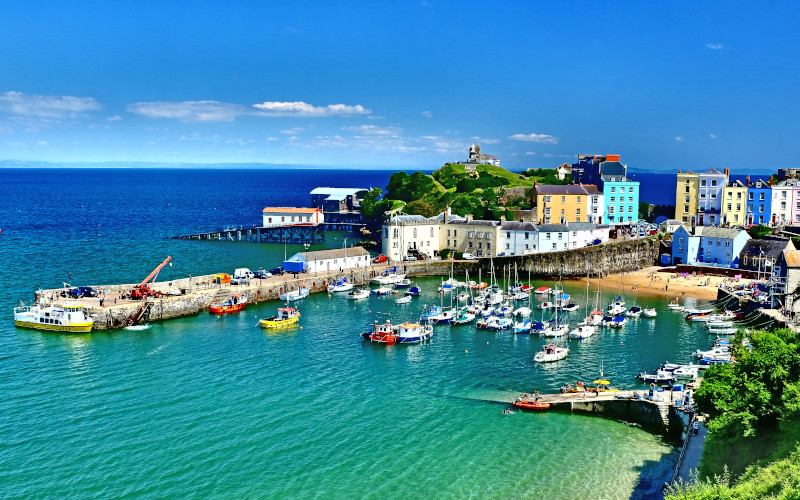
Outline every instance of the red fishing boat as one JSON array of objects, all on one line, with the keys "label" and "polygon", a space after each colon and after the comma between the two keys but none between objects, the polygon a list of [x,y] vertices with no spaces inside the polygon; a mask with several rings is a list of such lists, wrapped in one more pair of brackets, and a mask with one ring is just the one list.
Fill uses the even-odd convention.
[{"label": "red fishing boat", "polygon": [[219,314],[234,313],[242,310],[247,302],[247,297],[241,294],[237,293],[232,295],[227,301],[220,303],[212,303],[209,307],[209,311],[214,314]]},{"label": "red fishing boat", "polygon": [[533,401],[523,400],[512,402],[514,407],[521,409],[528,410],[534,410],[538,411],[548,409],[552,406],[550,405],[552,404],[543,402],[536,400]]},{"label": "red fishing boat", "polygon": [[393,325],[389,319],[387,319],[382,323],[376,320],[376,321],[368,332],[364,332],[361,334],[362,338],[371,342],[392,345],[398,342],[397,327]]}]

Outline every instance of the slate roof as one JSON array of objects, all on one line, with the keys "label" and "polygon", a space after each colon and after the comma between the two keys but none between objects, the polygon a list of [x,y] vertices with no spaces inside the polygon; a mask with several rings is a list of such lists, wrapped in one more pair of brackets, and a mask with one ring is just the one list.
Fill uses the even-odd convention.
[{"label": "slate roof", "polygon": [[796,179],[787,179],[777,184],[777,186],[786,187],[796,187],[800,186],[800,180]]},{"label": "slate roof", "polygon": [[580,185],[537,185],[535,187],[537,194],[548,195],[586,195],[587,191]]},{"label": "slate roof", "polygon": [[588,195],[599,195],[603,194],[598,188],[596,185],[592,184],[582,184],[581,186],[584,188]]},{"label": "slate roof", "polygon": [[576,231],[593,230],[597,229],[597,225],[589,222],[567,222],[566,227],[571,231]]},{"label": "slate roof", "polygon": [[700,175],[724,175],[724,173],[717,171],[719,170],[713,169],[711,169]]},{"label": "slate roof", "polygon": [[351,257],[355,256],[370,255],[369,252],[362,247],[358,246],[359,247],[342,248],[305,252],[299,253],[308,260],[318,260],[338,258]]},{"label": "slate roof", "polygon": [[777,259],[787,246],[790,240],[777,240],[755,239],[750,239],[745,244],[740,254],[742,256],[762,256]]},{"label": "slate roof", "polygon": [[[442,221],[446,220],[445,219],[446,212],[442,212],[437,215],[428,219],[429,220]],[[464,219],[466,218],[451,213],[448,219],[448,221],[466,220]]]},{"label": "slate roof", "polygon": [[539,226],[539,232],[568,232],[569,228],[565,225],[559,224],[544,224]]},{"label": "slate roof", "polygon": [[744,183],[740,180],[734,180],[736,181],[729,182],[726,187],[731,187],[742,188],[746,187]]},{"label": "slate roof", "polygon": [[390,218],[390,223],[394,223],[403,224],[409,223],[432,222],[423,216],[419,215],[398,215]]},{"label": "slate roof", "polygon": [[465,218],[460,220],[452,220],[447,223],[448,224],[468,225],[475,226],[499,226],[501,222],[497,221],[479,220],[475,220],[467,221]]},{"label": "slate roof", "polygon": [[601,176],[604,182],[635,182],[630,179],[626,177],[618,175],[603,175]]},{"label": "slate roof", "polygon": [[502,223],[501,228],[502,230],[511,231],[539,231],[538,227],[534,224],[530,222],[506,221]]},{"label": "slate roof", "polygon": [[746,231],[740,229],[709,226],[695,226],[691,232],[694,236],[727,239],[733,239],[741,233]]}]

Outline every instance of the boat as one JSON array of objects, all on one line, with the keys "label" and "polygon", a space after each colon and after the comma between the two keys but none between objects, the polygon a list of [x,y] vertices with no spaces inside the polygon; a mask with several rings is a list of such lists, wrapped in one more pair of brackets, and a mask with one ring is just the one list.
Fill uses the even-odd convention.
[{"label": "boat", "polygon": [[651,318],[655,318],[657,315],[656,309],[652,308],[644,308],[643,310],[642,308],[642,312],[645,317]]},{"label": "boat", "polygon": [[542,310],[555,308],[556,307],[554,303],[549,301],[542,301],[537,307],[537,308]]},{"label": "boat", "polygon": [[513,311],[513,315],[525,318],[530,316],[532,314],[532,310],[528,307],[527,306],[523,306]]},{"label": "boat", "polygon": [[421,292],[421,291],[420,287],[416,286],[412,286],[412,287],[405,291],[403,295],[410,296],[418,296]]},{"label": "boat", "polygon": [[691,313],[684,318],[689,321],[696,322],[705,322],[712,318],[710,313]]},{"label": "boat", "polygon": [[513,294],[512,297],[513,300],[522,301],[528,300],[529,296],[527,293],[520,291]]},{"label": "boat", "polygon": [[687,308],[683,311],[690,315],[697,314],[709,314],[713,313],[713,309],[709,308],[700,309],[694,308]]},{"label": "boat", "polygon": [[620,304],[618,303],[612,303],[608,308],[608,314],[615,315],[623,314],[627,311],[625,309],[624,302]]},{"label": "boat", "polygon": [[356,300],[368,298],[370,295],[370,291],[367,289],[361,288],[359,289],[355,289],[351,291],[347,294],[347,298],[351,300]]},{"label": "boat", "polygon": [[560,360],[565,358],[569,352],[569,349],[565,347],[558,347],[553,344],[548,344],[543,347],[541,351],[536,354],[533,359],[536,362],[551,362]]},{"label": "boat", "polygon": [[344,292],[349,291],[353,289],[353,284],[348,282],[346,277],[339,280],[334,283],[329,284],[327,287],[327,292]]},{"label": "boat", "polygon": [[563,336],[567,334],[569,330],[567,324],[552,324],[539,332],[541,336],[548,337],[559,337]]},{"label": "boat", "polygon": [[452,324],[457,325],[461,325],[470,323],[475,320],[475,315],[476,314],[469,312],[468,308],[464,307],[459,309],[456,315],[452,320]]},{"label": "boat", "polygon": [[676,311],[681,312],[685,310],[685,307],[680,304],[681,303],[675,302],[671,302],[666,306],[670,309]]},{"label": "boat", "polygon": [[405,296],[396,299],[395,302],[397,304],[406,304],[411,302],[411,298],[413,298],[409,295],[403,295]]},{"label": "boat", "polygon": [[623,316],[615,316],[609,326],[616,328],[620,328],[625,326],[627,321],[625,317]]},{"label": "boat", "polygon": [[378,313],[378,317],[371,327],[369,331],[361,333],[361,337],[365,340],[368,340],[373,343],[380,343],[390,345],[397,343],[396,327],[392,325],[391,320],[389,315],[385,315],[385,318],[381,318],[380,313]]},{"label": "boat", "polygon": [[262,319],[258,322],[262,328],[277,328],[289,326],[297,323],[300,318],[300,312],[296,309],[292,307],[285,307],[277,309],[277,315],[267,319]]},{"label": "boat", "polygon": [[638,306],[635,305],[626,311],[626,316],[631,317],[639,317],[642,313],[642,308]]},{"label": "boat", "polygon": [[591,336],[595,333],[595,327],[590,325],[582,325],[584,326],[579,326],[571,331],[570,330],[569,337],[572,338],[583,339],[587,338]]},{"label": "boat", "polygon": [[460,292],[457,296],[457,300],[461,302],[468,302],[471,298],[469,293],[467,292]]},{"label": "boat", "polygon": [[707,321],[704,325],[708,328],[729,328],[734,326],[732,325],[734,325],[732,321]]},{"label": "boat", "polygon": [[550,287],[543,286],[538,288],[533,292],[536,294],[542,295],[546,295],[550,293],[551,291]]},{"label": "boat", "polygon": [[426,307],[421,316],[422,321],[427,321],[432,319],[438,316],[442,313],[442,307],[435,305],[431,305]]},{"label": "boat", "polygon": [[699,358],[727,357],[730,357],[730,352],[729,345],[721,345],[706,351],[697,350],[692,354]]},{"label": "boat", "polygon": [[568,312],[574,311],[578,309],[579,309],[579,305],[575,303],[569,303],[563,306],[562,305],[562,310]]},{"label": "boat", "polygon": [[517,400],[511,404],[515,407],[524,410],[532,410],[539,411],[549,409],[552,405],[549,403],[542,402],[537,399],[533,401],[525,400]]},{"label": "boat", "polygon": [[394,287],[399,289],[403,288],[407,288],[411,286],[411,280],[406,278],[404,278],[394,283]]},{"label": "boat", "polygon": [[407,322],[397,326],[396,333],[397,339],[397,343],[401,344],[406,343],[419,343],[431,339],[433,332],[433,326],[427,322],[417,323]]},{"label": "boat", "polygon": [[695,365],[684,365],[686,366],[681,366],[673,370],[672,372],[676,380],[688,380],[695,381],[698,377],[698,367]]},{"label": "boat", "polygon": [[247,296],[238,293],[231,294],[230,298],[224,302],[220,303],[212,303],[209,307],[209,311],[213,314],[223,314],[239,312],[244,308],[247,302]]},{"label": "boat", "polygon": [[524,320],[520,322],[515,323],[513,327],[514,333],[524,333],[531,334],[531,326],[532,326],[530,318],[524,318]]},{"label": "boat", "polygon": [[497,331],[499,331],[511,328],[513,325],[512,319],[504,317],[500,317],[493,320],[486,325],[486,329]]},{"label": "boat", "polygon": [[17,327],[60,332],[69,333],[91,332],[94,320],[86,314],[83,305],[74,305],[70,304],[60,305],[37,303],[30,306],[20,306],[14,308],[14,323]]},{"label": "boat", "polygon": [[382,285],[389,285],[399,283],[403,281],[406,277],[406,274],[398,273],[396,265],[391,269],[386,271],[381,275],[374,277],[371,281],[372,283]]},{"label": "boat", "polygon": [[709,328],[708,331],[710,334],[725,335],[734,335],[738,332],[738,328],[732,327],[724,328]]},{"label": "boat", "polygon": [[305,284],[300,284],[297,290],[293,290],[280,295],[280,300],[289,302],[301,300],[309,296],[310,291],[310,287]]},{"label": "boat", "polygon": [[613,316],[609,315],[605,315],[604,317],[603,315],[601,322],[601,326],[611,326],[613,322],[614,318]]},{"label": "boat", "polygon": [[393,289],[386,287],[382,286],[378,288],[370,290],[369,294],[370,293],[376,295],[382,296],[383,295],[387,295],[391,293]]},{"label": "boat", "polygon": [[638,378],[645,382],[657,383],[664,382],[672,382],[675,378],[672,372],[658,370],[654,373],[650,374],[643,372],[638,375]]}]

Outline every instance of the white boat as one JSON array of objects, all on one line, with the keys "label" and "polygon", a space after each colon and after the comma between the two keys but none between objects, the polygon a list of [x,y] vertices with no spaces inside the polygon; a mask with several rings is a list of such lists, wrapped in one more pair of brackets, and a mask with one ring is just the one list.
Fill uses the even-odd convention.
[{"label": "white boat", "polygon": [[738,328],[732,327],[727,328],[709,328],[708,331],[710,334],[723,335],[734,335],[738,332]]},{"label": "white boat", "polygon": [[672,382],[675,378],[672,372],[662,371],[664,370],[658,370],[653,374],[649,374],[645,372],[640,373],[638,376],[642,381],[647,382],[657,383],[664,382]]},{"label": "white boat", "polygon": [[642,312],[644,316],[649,318],[653,318],[657,316],[657,311],[653,308],[643,308]]},{"label": "white boat", "polygon": [[569,349],[565,347],[558,347],[552,344],[548,344],[543,347],[541,351],[536,354],[533,359],[536,362],[554,362],[565,358],[569,354]]},{"label": "white boat", "polygon": [[627,321],[625,317],[623,316],[615,316],[612,320],[610,324],[607,326],[610,326],[614,328],[620,328],[625,326]]},{"label": "white boat", "polygon": [[468,302],[470,299],[470,294],[467,292],[460,292],[457,297],[457,300],[461,302]]},{"label": "white boat", "polygon": [[378,288],[370,290],[370,293],[376,295],[387,295],[391,293],[393,289],[386,287],[382,286]]},{"label": "white boat", "polygon": [[347,283],[347,278],[343,278],[334,283],[329,284],[327,288],[328,292],[344,292],[349,291],[353,289],[353,284],[348,282]]},{"label": "white boat", "polygon": [[395,300],[396,304],[407,304],[411,302],[412,297],[410,296],[405,295],[402,297],[398,298]]},{"label": "white boat", "polygon": [[498,331],[511,328],[513,325],[511,318],[501,317],[502,318],[497,318],[490,322],[486,324],[486,329]]},{"label": "white boat", "polygon": [[675,369],[672,372],[675,378],[679,380],[696,380],[698,376],[698,367],[693,365],[689,366],[682,366]]},{"label": "white boat", "polygon": [[400,280],[393,283],[396,289],[397,288],[407,288],[411,286],[411,280],[406,278],[404,278]]},{"label": "white boat", "polygon": [[48,305],[39,303],[29,306],[14,307],[14,324],[18,327],[69,333],[89,332],[92,328],[94,320],[85,313],[83,305]]},{"label": "white boat", "polygon": [[696,350],[693,355],[699,358],[729,357],[730,357],[730,349],[727,347],[715,347],[707,351]]},{"label": "white boat", "polygon": [[684,310],[687,314],[694,315],[702,315],[706,314],[707,315],[713,313],[713,309],[711,308],[700,309],[694,308],[685,308]]},{"label": "white boat", "polygon": [[517,292],[512,295],[512,299],[520,301],[528,300],[529,297],[527,293],[523,292]]},{"label": "white boat", "polygon": [[301,300],[309,296],[310,290],[309,286],[305,284],[300,284],[297,290],[293,290],[280,295],[280,300],[289,302]]},{"label": "white boat", "polygon": [[457,312],[455,316],[452,320],[452,324],[457,325],[461,325],[470,323],[475,320],[475,314],[470,312],[465,306]]},{"label": "white boat", "polygon": [[429,324],[414,323],[408,322],[397,326],[396,331],[397,343],[419,343],[424,341],[430,339],[433,333],[433,326]]},{"label": "white boat", "polygon": [[679,311],[684,311],[685,308],[680,303],[676,302],[672,302],[667,305],[668,309]]},{"label": "white boat", "polygon": [[513,312],[514,316],[523,317],[523,318],[528,317],[532,314],[532,310],[528,307],[524,306],[517,309]]},{"label": "white boat", "polygon": [[565,335],[568,333],[569,329],[567,324],[561,324],[547,327],[540,332],[540,335],[546,337],[560,337]]},{"label": "white boat", "polygon": [[579,305],[575,303],[569,303],[563,306],[562,305],[562,310],[565,311],[570,312],[579,309]]},{"label": "white boat", "polygon": [[370,294],[369,290],[365,289],[356,289],[358,290],[353,290],[347,294],[347,298],[351,300],[355,300],[369,298]]},{"label": "white boat", "polygon": [[620,304],[611,304],[608,309],[608,313],[612,315],[616,315],[623,314],[626,312],[626,307],[625,309],[624,302]]},{"label": "white boat", "polygon": [[531,322],[530,318],[526,318],[522,321],[518,322],[514,324],[513,329],[514,333],[524,333],[531,334]]},{"label": "white boat", "polygon": [[707,321],[705,324],[706,327],[710,329],[711,328],[730,328],[734,326],[733,322],[731,321]]},{"label": "white boat", "polygon": [[571,331],[570,330],[569,337],[572,338],[583,339],[587,338],[591,336],[595,333],[596,327],[589,325],[582,325],[584,326],[579,326]]},{"label": "white boat", "polygon": [[625,312],[626,316],[631,317],[639,317],[642,313],[642,308],[634,305],[629,309]]},{"label": "white boat", "polygon": [[543,295],[547,295],[551,293],[551,289],[549,287],[543,286],[538,288],[533,292],[536,294]]},{"label": "white boat", "polygon": [[555,307],[555,303],[548,301],[542,301],[537,307],[537,308],[542,310],[551,309]]}]

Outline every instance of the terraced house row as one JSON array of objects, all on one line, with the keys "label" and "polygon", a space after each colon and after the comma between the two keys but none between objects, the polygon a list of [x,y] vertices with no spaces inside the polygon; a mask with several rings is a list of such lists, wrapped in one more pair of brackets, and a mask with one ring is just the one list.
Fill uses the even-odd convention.
[{"label": "terraced house row", "polygon": [[730,171],[726,168],[721,172],[715,169],[700,173],[678,171],[677,178],[675,219],[690,226],[728,226],[761,224],[774,225],[800,225],[800,180],[793,178],[787,178],[775,184],[761,179],[751,180],[749,175],[744,182],[738,180],[730,181]]}]

